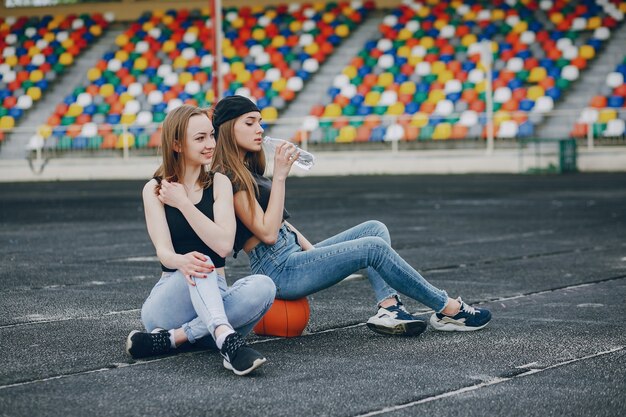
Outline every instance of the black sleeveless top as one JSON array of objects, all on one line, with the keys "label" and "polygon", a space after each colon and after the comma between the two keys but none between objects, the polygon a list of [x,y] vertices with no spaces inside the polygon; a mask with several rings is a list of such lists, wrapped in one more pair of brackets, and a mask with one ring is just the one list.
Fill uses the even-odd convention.
[{"label": "black sleeveless top", "polygon": [[[263,210],[266,212],[269,201],[272,184],[271,180],[261,175],[255,173],[251,173],[259,189],[259,193],[256,198]],[[234,253],[233,257],[236,257],[237,253],[241,250],[248,239],[254,235],[237,217],[237,224],[234,245]],[[283,220],[290,218],[289,212],[285,209],[283,211]],[[237,187],[233,186],[233,194],[240,191]]]},{"label": "black sleeveless top", "polygon": [[[181,211],[168,205],[164,205],[165,213],[174,250],[178,254],[183,254],[194,251],[199,252],[209,257],[212,261],[216,268],[224,267],[225,263],[225,259],[217,254],[205,244],[188,223]],[[203,190],[202,198],[199,203],[194,205],[206,216],[212,220],[214,219],[213,206],[214,202],[213,189],[213,184],[211,186]],[[173,272],[177,271],[168,268],[161,264],[162,270],[166,272]]]}]

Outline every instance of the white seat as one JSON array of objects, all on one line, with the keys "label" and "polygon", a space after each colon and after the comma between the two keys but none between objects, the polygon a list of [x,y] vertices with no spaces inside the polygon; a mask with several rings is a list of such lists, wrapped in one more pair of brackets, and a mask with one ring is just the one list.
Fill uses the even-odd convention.
[{"label": "white seat", "polygon": [[[287,89],[292,91],[297,92],[301,91],[304,85],[303,79],[298,76],[292,76],[294,77],[290,77],[287,81],[286,87]],[[356,86],[355,88],[355,95],[356,93]]]},{"label": "white seat", "polygon": [[191,80],[193,81],[190,81],[185,84],[184,91],[188,94],[193,95],[200,93],[202,88],[199,82],[195,80]]},{"label": "white seat", "polygon": [[501,122],[497,133],[497,137],[507,139],[512,139],[516,137],[518,133],[518,126],[517,122],[510,120]]},{"label": "white seat", "polygon": [[382,106],[390,106],[396,103],[397,103],[398,99],[397,92],[392,90],[385,90],[381,95],[378,104]]},{"label": "white seat", "polygon": [[508,87],[498,87],[494,92],[493,99],[495,103],[504,103],[510,100],[512,96],[512,92],[510,88]]},{"label": "white seat", "polygon": [[562,68],[561,73],[561,77],[569,81],[574,81],[578,79],[579,77],[579,70],[576,66],[572,65],[567,65]]},{"label": "white seat", "polygon": [[478,124],[478,113],[472,110],[466,110],[461,114],[460,119],[458,123],[462,125],[467,127],[471,127]]},{"label": "white seat", "polygon": [[338,74],[333,80],[333,86],[340,89],[345,86],[350,84],[350,78],[345,74]]},{"label": "white seat", "polygon": [[437,104],[435,109],[434,112],[436,115],[447,116],[451,115],[453,113],[454,109],[454,104],[452,101],[445,99],[447,100],[440,100]]},{"label": "white seat", "polygon": [[606,81],[606,85],[610,87],[611,88],[615,88],[620,86],[624,84],[624,77],[622,73],[618,72],[612,72],[607,75]]},{"label": "white seat", "polygon": [[533,109],[534,112],[541,113],[546,113],[552,111],[554,108],[554,102],[552,98],[553,97],[546,96],[542,96],[537,99],[535,105]]},{"label": "white seat", "polygon": [[401,125],[394,123],[389,126],[386,131],[384,136],[384,140],[387,141],[397,141],[401,140],[404,136],[404,129]]},{"label": "white seat", "polygon": [[377,64],[379,67],[386,70],[394,66],[394,58],[392,55],[388,54],[384,54],[379,57]]},{"label": "white seat", "polygon": [[92,122],[88,122],[83,125],[81,129],[81,136],[88,137],[88,138],[93,137],[95,137],[98,133],[98,128],[96,123]]},{"label": "white seat", "polygon": [[626,128],[626,124],[624,120],[620,119],[613,119],[608,122],[606,128],[603,133],[603,137],[619,137],[624,135]]},{"label": "white seat", "polygon": [[581,124],[582,123],[588,124],[597,122],[599,116],[599,112],[597,109],[593,108],[585,108],[581,113],[581,114],[578,120]]}]

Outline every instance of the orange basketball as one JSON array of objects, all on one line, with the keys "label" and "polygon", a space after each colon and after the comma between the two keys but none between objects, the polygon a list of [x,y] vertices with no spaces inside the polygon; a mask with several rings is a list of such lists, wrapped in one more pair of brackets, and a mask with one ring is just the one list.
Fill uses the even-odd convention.
[{"label": "orange basketball", "polygon": [[291,301],[279,299],[275,299],[273,304],[260,321],[255,325],[254,330],[255,334],[265,336],[293,337],[300,336],[308,323],[310,315],[310,309],[308,301],[306,297]]}]

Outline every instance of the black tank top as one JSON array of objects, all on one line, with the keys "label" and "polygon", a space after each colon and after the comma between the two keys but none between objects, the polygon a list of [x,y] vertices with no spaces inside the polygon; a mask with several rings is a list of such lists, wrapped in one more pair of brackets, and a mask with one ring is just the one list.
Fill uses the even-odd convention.
[{"label": "black tank top", "polygon": [[[259,189],[259,194],[256,198],[263,210],[266,212],[269,201],[272,184],[271,180],[261,175],[255,173],[251,173]],[[234,253],[233,255],[236,259],[237,254],[243,247],[246,241],[254,235],[237,217],[237,224],[234,245]],[[290,213],[284,208],[282,217],[284,221],[290,217]],[[237,187],[233,186],[233,193],[240,191]]]},{"label": "black tank top", "polygon": [[[225,263],[225,259],[217,254],[207,246],[191,227],[179,209],[164,204],[165,213],[174,249],[177,254],[183,254],[194,251],[199,252],[210,257],[216,268],[224,267]],[[203,190],[202,198],[199,203],[195,205],[205,216],[212,220],[214,219],[213,206],[214,202],[213,189],[213,185]],[[168,272],[174,272],[175,270],[170,269],[161,264],[162,270]]]}]

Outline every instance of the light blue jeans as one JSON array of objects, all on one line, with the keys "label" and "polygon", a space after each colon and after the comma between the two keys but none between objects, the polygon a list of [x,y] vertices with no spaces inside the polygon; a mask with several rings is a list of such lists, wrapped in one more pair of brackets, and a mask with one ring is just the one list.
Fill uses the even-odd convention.
[{"label": "light blue jeans", "polygon": [[229,288],[224,278],[215,272],[209,274],[207,278],[193,278],[196,286],[189,285],[181,272],[177,271],[172,273],[164,272],[144,303],[141,312],[141,319],[147,331],[151,333],[155,328],[174,329],[182,327],[189,341],[193,343],[201,339],[203,345],[214,347],[214,330],[220,325],[227,325],[243,336],[248,334],[273,303],[275,292],[275,285],[269,277],[261,275],[253,275],[238,280]]},{"label": "light blue jeans", "polygon": [[314,249],[303,251],[297,241],[296,234],[285,225],[280,229],[277,242],[273,245],[268,245],[261,242],[249,253],[250,265],[253,273],[270,276],[276,285],[277,292],[276,297],[289,300],[303,297],[334,285],[358,270],[367,268],[367,274],[378,303],[389,297],[396,296],[398,291],[420,302],[438,312],[444,309],[449,298],[446,292],[435,287],[428,282],[392,249],[388,230],[384,224],[378,221],[368,221],[361,224],[314,245]]}]

